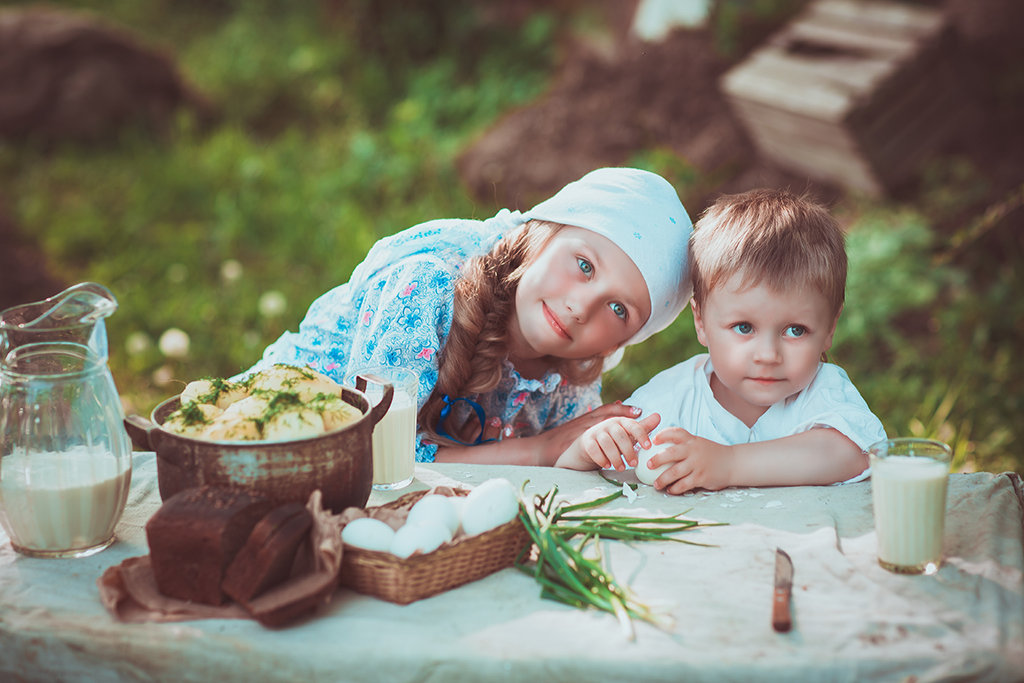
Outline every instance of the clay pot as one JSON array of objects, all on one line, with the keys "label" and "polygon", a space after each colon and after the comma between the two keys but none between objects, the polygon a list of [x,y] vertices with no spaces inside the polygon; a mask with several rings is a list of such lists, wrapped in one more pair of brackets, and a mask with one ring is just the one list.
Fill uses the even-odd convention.
[{"label": "clay pot", "polygon": [[318,488],[322,493],[324,507],[338,513],[349,506],[364,507],[372,487],[372,430],[388,410],[393,396],[393,385],[385,384],[382,399],[372,407],[363,391],[342,386],[342,399],[362,412],[362,417],[338,429],[310,438],[285,441],[211,441],[185,437],[162,428],[163,421],[179,406],[179,396],[167,399],[153,409],[150,420],[134,414],[125,419],[125,426],[137,448],[156,452],[159,494],[163,500],[186,488],[207,485],[241,487],[281,503],[294,502],[306,503],[311,493]]}]

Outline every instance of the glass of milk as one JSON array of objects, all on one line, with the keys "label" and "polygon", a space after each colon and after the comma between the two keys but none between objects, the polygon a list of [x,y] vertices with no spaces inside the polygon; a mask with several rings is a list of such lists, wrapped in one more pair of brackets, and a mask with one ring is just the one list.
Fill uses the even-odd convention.
[{"label": "glass of milk", "polygon": [[952,454],[949,445],[939,441],[915,438],[894,438],[878,442],[869,448],[874,515],[878,546],[878,562],[884,569],[903,574],[934,574],[941,564],[948,477]]},{"label": "glass of milk", "polygon": [[123,425],[123,408],[104,358],[85,345],[69,342],[30,343],[13,349],[0,363],[0,523],[16,551],[35,557],[82,557],[101,551],[115,540],[115,528],[125,507],[129,489],[132,461],[131,444]]},{"label": "glass of milk", "polygon": [[360,375],[368,380],[365,392],[372,405],[378,402],[383,392],[381,380],[391,383],[394,389],[392,402],[385,416],[375,425],[372,438],[373,460],[372,486],[376,490],[395,490],[409,485],[413,480],[415,460],[415,445],[419,375],[414,371],[400,367],[381,366],[361,368],[352,373],[348,383],[355,385],[355,378]]}]

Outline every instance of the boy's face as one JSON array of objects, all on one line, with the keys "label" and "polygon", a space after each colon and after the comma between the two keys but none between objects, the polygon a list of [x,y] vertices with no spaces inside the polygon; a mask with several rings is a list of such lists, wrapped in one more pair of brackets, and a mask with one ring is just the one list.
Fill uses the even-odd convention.
[{"label": "boy's face", "polygon": [[798,288],[777,292],[762,284],[744,287],[743,274],[738,273],[709,293],[702,307],[692,304],[698,341],[707,347],[714,370],[710,383],[716,399],[729,411],[750,426],[773,404],[801,391],[810,383],[816,373],[821,355],[830,348],[838,316],[833,314],[824,296],[819,292]]},{"label": "boy's face", "polygon": [[594,232],[573,226],[568,226],[558,231],[523,273],[515,294],[515,314],[509,326],[512,353],[522,358],[534,358],[548,355],[560,358],[581,359],[609,353],[633,336],[648,319],[651,307],[646,282],[633,261],[612,241]]}]

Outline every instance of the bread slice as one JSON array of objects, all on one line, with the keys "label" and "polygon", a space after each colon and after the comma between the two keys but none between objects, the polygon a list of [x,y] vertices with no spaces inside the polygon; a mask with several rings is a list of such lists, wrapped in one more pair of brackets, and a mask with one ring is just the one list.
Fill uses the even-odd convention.
[{"label": "bread slice", "polygon": [[312,516],[305,506],[298,503],[291,503],[277,507],[262,518],[254,527],[246,543],[238,553],[227,569],[222,587],[225,593],[244,605],[270,588],[281,583],[290,577],[298,549],[307,537],[313,521]]}]

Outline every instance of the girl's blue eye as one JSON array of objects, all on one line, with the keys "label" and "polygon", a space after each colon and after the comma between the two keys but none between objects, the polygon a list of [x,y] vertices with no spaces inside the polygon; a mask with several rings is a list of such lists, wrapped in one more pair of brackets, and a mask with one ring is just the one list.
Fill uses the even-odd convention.
[{"label": "girl's blue eye", "polygon": [[591,263],[585,259],[577,257],[577,262],[581,271],[589,277],[593,272],[593,267]]},{"label": "girl's blue eye", "polygon": [[786,329],[786,336],[797,338],[802,336],[806,334],[807,330],[804,326],[795,324],[790,326]]},{"label": "girl's blue eye", "polygon": [[615,302],[610,305],[611,309],[615,315],[621,319],[626,319],[628,314],[626,307],[620,303]]},{"label": "girl's blue eye", "polygon": [[745,322],[734,324],[731,328],[741,335],[748,335],[752,333],[753,329],[752,324]]}]

